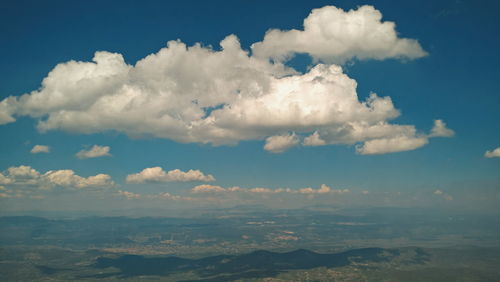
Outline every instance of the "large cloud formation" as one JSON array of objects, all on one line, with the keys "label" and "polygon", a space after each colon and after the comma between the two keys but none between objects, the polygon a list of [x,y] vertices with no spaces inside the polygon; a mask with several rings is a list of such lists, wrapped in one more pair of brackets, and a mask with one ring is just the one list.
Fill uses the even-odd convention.
[{"label": "large cloud formation", "polygon": [[[169,41],[166,47],[132,65],[126,64],[121,53],[96,52],[92,62],[69,61],[57,65],[42,82],[41,88],[18,97],[12,95],[0,102],[0,124],[14,122],[16,117],[29,116],[38,119],[37,127],[40,131],[57,130],[82,133],[93,133],[113,130],[137,137],[146,136],[165,138],[184,143],[209,143],[215,145],[235,144],[243,140],[267,140],[265,149],[272,152],[280,152],[300,144],[311,146],[334,144],[356,144],[360,154],[377,154],[415,149],[426,144],[428,138],[442,135],[418,133],[414,126],[391,124],[390,120],[399,116],[399,112],[394,106],[390,97],[381,97],[374,93],[364,101],[360,101],[356,92],[357,82],[346,75],[340,66],[331,63],[342,63],[349,59],[419,58],[426,54],[416,40],[397,37],[394,23],[381,21],[381,13],[371,6],[362,6],[356,10],[346,11],[330,6],[315,10],[305,19],[303,31],[269,31],[263,41],[252,44],[252,54],[242,49],[236,35],[229,35],[220,42],[221,49],[217,50],[197,44],[188,47],[180,41]],[[319,63],[304,74],[286,66],[283,59],[296,53],[307,53]]]}]

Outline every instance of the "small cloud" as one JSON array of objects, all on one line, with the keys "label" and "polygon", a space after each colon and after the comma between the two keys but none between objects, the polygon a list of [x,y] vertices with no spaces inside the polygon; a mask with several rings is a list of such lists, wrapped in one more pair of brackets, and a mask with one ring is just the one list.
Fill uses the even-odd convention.
[{"label": "small cloud", "polygon": [[[298,192],[304,194],[324,194],[332,192],[333,193],[338,193],[340,194],[344,192],[344,190],[331,190],[332,189],[328,186],[324,184],[322,184],[318,190],[309,187],[300,189]],[[346,193],[350,191],[347,189],[345,189]]]},{"label": "small cloud", "polygon": [[12,179],[7,176],[6,176],[0,172],[0,184],[10,184],[12,181]]},{"label": "small cloud", "polygon": [[492,151],[486,151],[484,155],[487,158],[491,158],[500,157],[500,147],[497,148]]},{"label": "small cloud", "polygon": [[258,187],[249,189],[248,188],[248,192],[255,193],[272,193],[273,191],[272,189],[260,187]]},{"label": "small cloud", "polygon": [[305,139],[304,137],[303,145],[306,146],[321,146],[326,145],[326,141],[321,138],[318,131],[315,131],[314,133],[309,136],[308,135]]},{"label": "small cloud", "polygon": [[107,156],[111,156],[112,155],[108,152],[110,151],[110,147],[108,146],[104,146],[94,145],[88,150],[83,150],[79,151],[76,155],[77,158],[82,159],[94,158]]},{"label": "small cloud", "polygon": [[179,182],[202,181],[207,182],[211,181],[215,181],[215,178],[209,174],[205,175],[204,173],[199,170],[190,170],[186,172],[176,169],[166,172],[160,167],[153,167],[151,168],[144,168],[140,173],[131,174],[126,177],[126,182],[129,183],[159,182]]},{"label": "small cloud", "polygon": [[447,201],[452,201],[453,199],[454,198],[450,195],[439,189],[435,190],[433,194],[440,196]]},{"label": "small cloud", "polygon": [[189,197],[185,197],[177,195],[174,195],[167,192],[163,192],[156,194],[140,194],[128,191],[119,190],[115,195],[119,196],[124,197],[128,200],[142,199],[151,200],[159,200],[157,199],[164,200],[185,201],[196,201],[197,199]]},{"label": "small cloud", "polygon": [[49,153],[50,151],[50,147],[45,145],[35,145],[31,150],[30,152],[33,154],[44,153]]},{"label": "small cloud", "polygon": [[189,197],[182,197],[177,195],[173,195],[167,192],[163,192],[155,195],[150,195],[149,198],[154,199],[158,199],[175,200],[186,200],[188,201],[192,199]]},{"label": "small cloud", "polygon": [[439,119],[434,121],[434,125],[432,129],[431,128],[431,133],[427,136],[432,137],[450,137],[454,136],[455,132],[452,130],[446,127],[446,123]]},{"label": "small cloud", "polygon": [[453,199],[454,198],[450,195],[448,194],[444,194],[446,195],[443,195],[443,198],[448,201],[452,201]]},{"label": "small cloud", "polygon": [[267,138],[266,141],[264,148],[267,151],[274,153],[281,153],[299,144],[299,139],[295,133],[290,133],[292,134],[280,135],[272,136]]},{"label": "small cloud", "polygon": [[118,190],[118,195],[125,197],[129,200],[133,199],[137,199],[141,198],[141,195],[139,194],[127,191]]},{"label": "small cloud", "polygon": [[[446,123],[439,119],[434,121],[434,125],[429,134],[418,134],[413,126],[402,126],[383,124],[374,127],[370,130],[365,128],[366,132],[370,132],[375,135],[385,132],[388,137],[370,139],[365,141],[364,143],[356,146],[357,153],[363,155],[383,154],[415,150],[429,143],[429,138],[438,137],[452,137],[455,133],[454,131],[446,127]],[[309,137],[312,139],[317,138],[312,135]]]},{"label": "small cloud", "polygon": [[203,185],[198,185],[193,188],[192,188],[191,192],[194,193],[198,193],[215,192],[224,192],[228,190],[220,186],[216,185],[202,184]]},{"label": "small cloud", "polygon": [[30,166],[20,165],[22,166],[14,167],[10,167],[7,169],[8,175],[11,179],[17,179],[15,180],[22,179],[24,180],[29,179],[34,179],[39,177],[40,173],[31,167]]},{"label": "small cloud", "polygon": [[424,137],[402,136],[397,136],[399,137],[376,139],[367,141],[362,145],[356,147],[357,153],[364,155],[382,154],[398,152],[414,150],[423,146],[428,143],[428,139]]}]

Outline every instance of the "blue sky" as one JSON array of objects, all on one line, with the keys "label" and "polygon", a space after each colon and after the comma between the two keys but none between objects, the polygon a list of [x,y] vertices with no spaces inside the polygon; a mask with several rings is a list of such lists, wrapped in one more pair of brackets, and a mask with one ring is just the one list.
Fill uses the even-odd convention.
[{"label": "blue sky", "polygon": [[[232,204],[265,202],[271,205],[279,202],[281,206],[314,204],[314,197],[320,204],[419,205],[459,202],[463,205],[481,205],[481,201],[473,197],[479,193],[488,199],[498,199],[500,158],[486,158],[484,153],[500,147],[500,95],[497,85],[500,40],[496,34],[500,23],[495,13],[500,4],[493,1],[419,1],[399,3],[388,1],[185,1],[178,3],[158,1],[3,1],[0,16],[0,95],[2,100],[38,90],[45,96],[41,82],[56,65],[70,61],[91,62],[96,51],[119,53],[130,66],[165,47],[168,41],[177,39],[189,46],[199,42],[203,49],[221,50],[219,42],[232,33],[238,38],[242,49],[266,62],[268,55],[290,48],[292,54],[305,52],[286,38],[271,42],[256,55],[251,45],[263,41],[267,30],[278,29],[284,33],[292,29],[303,30],[303,22],[313,10],[330,5],[346,11],[370,4],[383,15],[382,21],[394,22],[398,39],[413,39],[419,41],[397,55],[377,49],[345,51],[367,59],[343,57],[330,47],[306,39],[305,53],[263,68],[270,68],[280,64],[295,71],[295,75],[303,75],[319,63],[341,65],[346,76],[356,81],[359,106],[373,91],[380,97],[390,96],[394,108],[402,113],[397,117],[382,119],[390,124],[413,126],[417,132],[404,135],[406,142],[429,142],[421,146],[398,149],[377,148],[375,153],[366,149],[371,139],[355,138],[346,143],[304,147],[305,138],[318,130],[319,134],[346,124],[308,125],[301,131],[297,125],[273,126],[243,126],[230,118],[221,122],[230,125],[232,137],[219,138],[201,128],[190,141],[175,139],[184,138],[183,131],[174,134],[174,128],[150,130],[140,117],[121,124],[120,118],[110,123],[122,125],[118,128],[100,127],[110,120],[98,115],[96,129],[88,134],[88,125],[76,117],[71,126],[54,125],[45,132],[37,131],[37,124],[56,112],[50,110],[34,117],[36,109],[20,106],[13,115],[17,121],[0,125],[0,170],[10,181],[5,180],[1,210],[65,209],[74,204],[76,208],[105,209],[100,202],[88,199],[100,198],[114,208],[132,206],[146,207],[163,204],[149,199],[164,192],[187,199],[163,199],[169,205],[181,205],[184,200],[191,206],[204,205],[191,190],[196,185],[207,184],[224,189],[236,186],[246,189],[261,187],[268,189],[291,188],[292,195],[256,196],[247,191],[236,195],[225,195],[213,191],[205,195],[216,203]],[[177,169],[184,173],[192,169],[214,177],[216,181],[179,181],[166,176],[146,179],[139,183],[126,183],[126,176],[152,167],[161,167],[166,172]],[[298,145],[288,144],[283,152],[262,149],[272,136],[296,137]],[[108,146],[110,156],[80,159],[75,156],[78,151],[91,149],[93,145]],[[36,184],[28,183],[24,174],[18,180],[8,169],[29,166],[38,172]],[[437,118],[444,121],[453,134],[427,138]],[[318,199],[318,193],[297,192],[306,187],[319,188],[322,183],[330,187],[331,199]],[[49,180],[46,171],[72,170],[74,174],[61,180]],[[406,199],[377,200],[376,193],[407,193]],[[91,184],[87,178],[99,174],[110,176],[100,184]],[[35,145],[50,146],[50,153],[29,153]],[[180,75],[172,80],[180,85],[197,81]],[[61,92],[62,97],[88,97],[89,93]],[[90,80],[82,88],[97,87],[97,92],[106,94],[95,80]],[[152,72],[144,72],[126,80],[131,85]],[[197,65],[186,61],[187,72],[197,73]],[[327,137],[326,132],[322,138],[331,143],[338,143],[340,137]],[[208,91],[198,95],[200,101],[214,94]],[[275,72],[272,76],[282,78],[293,74]],[[48,98],[42,96],[38,104],[50,105]],[[124,196],[124,191],[138,195],[135,199]],[[315,52],[320,48],[326,48],[326,56]],[[55,80],[64,81],[64,72]],[[418,45],[428,54],[418,53]],[[391,146],[402,144],[398,138]],[[146,85],[139,81],[134,87]],[[365,117],[355,117],[351,123]],[[362,41],[363,47],[372,44]],[[72,111],[71,107],[58,110]]]}]

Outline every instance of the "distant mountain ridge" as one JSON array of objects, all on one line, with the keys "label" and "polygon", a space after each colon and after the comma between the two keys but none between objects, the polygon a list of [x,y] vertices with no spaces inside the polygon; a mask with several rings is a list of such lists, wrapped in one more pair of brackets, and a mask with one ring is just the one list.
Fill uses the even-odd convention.
[{"label": "distant mountain ridge", "polygon": [[189,259],[172,256],[168,257],[147,257],[136,255],[124,255],[117,258],[99,257],[96,261],[94,268],[107,268],[112,267],[120,269],[119,273],[110,273],[109,276],[117,276],[126,277],[146,275],[167,275],[177,272],[194,271],[203,277],[217,277],[217,281],[231,280],[248,277],[256,278],[276,275],[280,272],[297,269],[309,269],[319,267],[339,267],[346,266],[352,263],[375,262],[385,262],[398,255],[397,251],[378,248],[364,248],[351,250],[339,253],[327,254],[322,254],[303,249],[282,253],[260,250],[240,255],[222,255],[196,259]]}]

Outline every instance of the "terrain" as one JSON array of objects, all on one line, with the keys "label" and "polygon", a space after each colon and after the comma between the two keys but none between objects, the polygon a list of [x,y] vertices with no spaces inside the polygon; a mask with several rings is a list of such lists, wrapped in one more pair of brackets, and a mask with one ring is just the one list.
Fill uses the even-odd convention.
[{"label": "terrain", "polygon": [[113,253],[98,250],[76,251],[52,247],[27,248],[23,247],[10,247],[1,249],[0,281],[52,281],[97,280],[112,281],[117,280],[134,281],[309,281],[494,281],[500,279],[500,271],[497,267],[500,262],[500,248],[475,248],[433,249],[412,247],[387,249],[377,248],[365,248],[336,253],[318,253],[302,249],[282,253],[261,250],[238,255],[224,255],[212,256],[195,259],[173,256],[149,256]]},{"label": "terrain", "polygon": [[420,210],[383,208],[333,211],[320,209],[294,210],[259,210],[240,212],[240,209],[216,210],[196,216],[174,217],[129,217],[77,216],[67,217],[0,216],[0,281],[66,281],[70,280],[181,281],[421,281],[500,281],[500,271],[497,267],[500,263],[500,225],[497,216],[451,214]]}]

